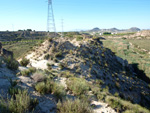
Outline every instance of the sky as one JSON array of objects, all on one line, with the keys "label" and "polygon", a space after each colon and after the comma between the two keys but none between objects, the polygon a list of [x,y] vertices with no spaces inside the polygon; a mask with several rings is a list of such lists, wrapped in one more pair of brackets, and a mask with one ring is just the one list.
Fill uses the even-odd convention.
[{"label": "sky", "polygon": [[[114,27],[120,29],[127,29],[133,27],[137,27],[141,29],[150,29],[150,0],[53,0],[52,2],[56,28],[56,31],[62,31],[62,18],[63,20],[63,27],[64,31],[83,30],[88,30],[93,28],[98,27],[101,29],[114,28]],[[47,9],[48,0],[0,0],[0,31],[7,31],[5,30],[14,31],[19,30],[30,29],[38,31],[46,31],[47,29]]]}]

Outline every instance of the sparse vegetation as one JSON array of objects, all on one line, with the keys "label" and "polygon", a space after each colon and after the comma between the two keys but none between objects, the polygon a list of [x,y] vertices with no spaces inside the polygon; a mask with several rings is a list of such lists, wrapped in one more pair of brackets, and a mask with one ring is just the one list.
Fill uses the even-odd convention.
[{"label": "sparse vegetation", "polygon": [[59,63],[59,67],[61,70],[65,68],[67,66],[63,63]]},{"label": "sparse vegetation", "polygon": [[[48,39],[45,43],[41,44],[40,49],[35,48],[34,52],[37,53],[30,57],[32,59],[31,66],[35,59],[39,64],[43,63],[44,65],[41,65],[41,69],[29,68],[20,72],[15,70],[14,73],[17,72],[17,75],[22,75],[27,77],[17,77],[20,79],[24,78],[28,81],[19,80],[15,79],[10,81],[11,87],[8,91],[9,92],[9,96],[15,100],[19,92],[23,92],[23,89],[18,88],[19,85],[26,85],[33,86],[36,93],[38,92],[43,95],[41,97],[45,99],[47,96],[51,95],[57,104],[57,112],[64,113],[81,113],[85,112],[88,113],[93,112],[90,107],[91,101],[102,101],[106,103],[117,112],[141,112],[146,113],[149,111],[145,108],[142,108],[140,105],[149,108],[149,87],[147,83],[143,82],[137,77],[135,76],[134,71],[128,64],[128,62],[116,56],[110,49],[103,47],[103,43],[102,45],[100,36],[98,40],[98,34],[95,35],[95,37],[85,38],[87,36],[78,34],[74,36],[71,35],[61,42],[60,42],[59,38]],[[126,46],[127,42],[127,38],[123,43],[118,42],[123,39],[113,42],[118,43],[118,48],[114,47],[108,41],[108,46],[115,50],[116,54],[122,55],[124,59],[139,54],[141,58],[148,58],[148,55],[144,55],[147,54],[138,50],[131,50],[130,46]],[[28,63],[28,59],[23,59],[21,64],[26,67]],[[44,59],[49,60],[50,63],[47,63],[47,69],[45,70],[43,72],[43,68],[45,69],[45,62],[46,63]],[[5,106],[1,103],[0,107],[4,110]],[[84,37],[84,43],[78,42],[83,40]],[[10,97],[9,100],[6,101],[7,105],[9,103]],[[105,40],[104,45],[106,44],[108,40]],[[71,98],[73,99],[66,99],[66,97]],[[75,40],[76,39],[75,45],[73,44]],[[44,63],[39,61],[42,60],[44,61]],[[95,110],[95,107],[91,108]],[[41,60],[42,56],[45,55]],[[91,106],[96,106],[95,104]]]},{"label": "sparse vegetation", "polygon": [[5,61],[8,68],[13,70],[17,70],[18,68],[18,62],[14,59],[13,59],[10,57],[6,58],[5,57]]},{"label": "sparse vegetation", "polygon": [[33,73],[36,72],[36,68],[32,67],[29,67],[31,68],[21,71],[21,75],[24,76],[29,76]]},{"label": "sparse vegetation", "polygon": [[96,96],[99,101],[104,101],[106,97],[107,93],[108,92],[97,92]]},{"label": "sparse vegetation", "polygon": [[[103,42],[104,46],[111,49],[112,51],[116,53],[116,55],[124,59],[127,59],[130,64],[133,64],[134,69],[137,73],[140,76],[144,76],[143,74],[145,73],[147,77],[149,77],[150,79],[150,73],[149,69],[150,65],[150,61],[148,57],[148,53],[144,51],[141,50],[144,49],[149,50],[149,40],[145,40],[129,39],[125,40],[119,39],[112,39],[114,40],[109,39],[104,41]],[[132,47],[129,43],[132,43],[133,45]],[[142,48],[140,48],[136,47],[138,46]],[[140,71],[136,71],[138,70],[142,70]],[[143,70],[143,73],[142,71]]]},{"label": "sparse vegetation", "polygon": [[48,41],[51,42],[54,40],[52,38],[48,38]]},{"label": "sparse vegetation", "polygon": [[67,85],[68,89],[72,91],[73,94],[79,96],[83,94],[86,94],[89,90],[89,86],[85,79],[73,77],[71,78],[69,78],[68,82],[67,80]]},{"label": "sparse vegetation", "polygon": [[7,113],[5,112],[10,113],[25,113],[33,110],[33,109],[36,105],[38,103],[37,99],[32,99],[27,92],[27,90],[22,90],[24,91],[19,90],[18,92],[19,93],[14,95],[9,99],[8,97],[6,101],[5,100],[3,97],[1,97],[0,102],[0,109],[2,113]]},{"label": "sparse vegetation", "polygon": [[140,113],[149,113],[150,111],[148,109],[144,108],[139,105],[135,104],[133,104],[128,101],[123,100],[117,97],[107,96],[106,98],[106,102],[113,108],[117,110],[117,112],[121,112],[128,113],[130,110],[130,113],[137,113],[135,112]]},{"label": "sparse vegetation", "polygon": [[62,72],[61,72],[60,76],[63,77],[69,78],[70,77],[74,77],[75,75],[69,71],[64,71]]},{"label": "sparse vegetation", "polygon": [[1,57],[0,58],[0,68],[3,63],[3,61]]},{"label": "sparse vegetation", "polygon": [[60,113],[93,113],[92,109],[91,109],[89,104],[87,104],[89,103],[78,99],[73,100],[69,99],[66,100],[64,100],[61,104],[60,100],[57,105],[57,112]]},{"label": "sparse vegetation", "polygon": [[146,39],[139,40],[135,39],[134,40],[132,39],[128,39],[127,41],[132,43],[136,46],[138,46],[142,48],[150,51],[150,45],[149,47],[150,40]]},{"label": "sparse vegetation", "polygon": [[30,60],[24,57],[23,58],[20,62],[21,65],[26,67],[30,62]]},{"label": "sparse vegetation", "polygon": [[52,93],[52,90],[54,83],[52,80],[45,80],[47,81],[40,82],[35,85],[35,89],[40,93],[43,94]]},{"label": "sparse vegetation", "polygon": [[10,78],[9,77],[9,81],[11,85],[11,87],[15,87],[17,84],[18,83],[17,80],[13,80]]},{"label": "sparse vegetation", "polygon": [[12,87],[10,87],[8,91],[11,96],[14,96],[19,93],[20,90],[21,92],[21,89],[17,87],[16,88]]},{"label": "sparse vegetation", "polygon": [[49,53],[48,55],[47,53],[44,57],[45,60],[48,60],[50,57]]},{"label": "sparse vegetation", "polygon": [[62,99],[66,94],[65,87],[61,85],[60,84],[55,82],[52,89],[53,94],[57,97],[58,101],[59,99],[63,100]]},{"label": "sparse vegetation", "polygon": [[34,81],[37,82],[41,82],[45,80],[46,80],[47,77],[46,76],[42,71],[37,71],[31,76]]},{"label": "sparse vegetation", "polygon": [[42,82],[37,83],[35,86],[35,88],[39,93],[44,94],[52,93],[56,96],[58,100],[63,98],[66,94],[65,88],[58,83],[53,81],[53,80],[48,79]]},{"label": "sparse vegetation", "polygon": [[62,57],[62,51],[58,51],[60,52],[55,53],[55,57]]},{"label": "sparse vegetation", "polygon": [[52,69],[52,65],[48,63],[47,62],[47,66],[48,70],[51,70]]},{"label": "sparse vegetation", "polygon": [[43,42],[43,38],[42,40],[34,40],[28,39],[30,40],[25,40],[14,42],[11,43],[10,41],[3,46],[6,50],[13,51],[14,55],[14,58],[18,59],[19,58],[24,57],[26,53],[34,49],[33,47],[34,47],[42,43]]},{"label": "sparse vegetation", "polygon": [[79,36],[75,39],[78,41],[82,41],[83,39],[83,37]]}]

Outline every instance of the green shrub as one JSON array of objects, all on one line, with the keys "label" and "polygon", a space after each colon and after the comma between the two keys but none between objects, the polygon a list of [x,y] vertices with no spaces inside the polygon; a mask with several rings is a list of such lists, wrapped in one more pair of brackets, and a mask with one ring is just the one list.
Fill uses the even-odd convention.
[{"label": "green shrub", "polygon": [[5,59],[6,65],[9,69],[16,70],[18,69],[18,62],[14,59],[13,59],[10,57],[6,58]]},{"label": "green shrub", "polygon": [[29,68],[29,69],[21,71],[21,75],[24,76],[29,76],[33,73],[36,72],[36,68],[32,67]]},{"label": "green shrub", "polygon": [[58,99],[62,99],[66,94],[65,88],[59,84],[49,79],[47,79],[47,80],[36,84],[35,87],[35,88],[38,92],[42,94],[53,93],[57,98]]},{"label": "green shrub", "polygon": [[73,100],[69,99],[65,100],[61,103],[60,100],[57,105],[57,112],[60,113],[93,113],[93,112],[89,104],[87,103],[89,102],[82,101],[78,99]]},{"label": "green shrub", "polygon": [[71,50],[70,49],[69,54],[73,54],[73,51]]},{"label": "green shrub", "polygon": [[0,57],[0,68],[3,63],[2,59]]},{"label": "green shrub", "polygon": [[120,102],[120,100],[116,99],[118,100],[113,99],[109,99],[109,104],[110,104],[112,108],[117,108],[120,112],[121,110],[123,107],[123,106]]},{"label": "green shrub", "polygon": [[37,104],[38,103],[37,99],[32,99],[27,92],[29,91],[25,90],[22,90],[24,91],[19,90],[18,94],[15,95],[15,99],[13,96],[9,99],[8,97],[6,101],[3,97],[1,97],[0,102],[0,108],[2,113],[25,113],[33,110],[33,109]]},{"label": "green shrub", "polygon": [[30,75],[30,71],[28,69],[26,70],[21,71],[21,75],[24,76],[29,76]]},{"label": "green shrub", "polygon": [[54,40],[52,38],[48,38],[48,41],[51,42]]},{"label": "green shrub", "polygon": [[36,72],[36,68],[34,67],[30,67],[29,69],[30,73],[32,73]]},{"label": "green shrub", "polygon": [[49,92],[46,86],[46,83],[45,82],[41,82],[35,85],[35,88],[39,93],[44,94]]},{"label": "green shrub", "polygon": [[63,77],[69,78],[70,77],[74,77],[75,75],[69,71],[64,71],[62,72],[61,72],[60,76]]},{"label": "green shrub", "polygon": [[121,87],[119,82],[115,82],[115,85],[117,89],[121,89],[119,88]]},{"label": "green shrub", "polygon": [[17,84],[17,80],[12,80],[12,78],[10,78],[8,79],[11,85],[11,87],[15,87]]},{"label": "green shrub", "polygon": [[20,92],[18,91],[22,91],[18,88],[10,87],[8,91],[11,96],[14,96]]},{"label": "green shrub", "polygon": [[51,70],[52,69],[52,65],[48,63],[47,62],[47,66],[48,70]]},{"label": "green shrub", "polygon": [[66,94],[65,87],[57,83],[54,83],[52,90],[53,94],[58,98],[56,99],[62,99]]},{"label": "green shrub", "polygon": [[67,86],[69,90],[71,90],[74,95],[78,95],[78,96],[82,94],[86,94],[87,92],[88,90],[89,92],[89,86],[86,80],[85,79],[72,77],[73,78],[70,78],[67,82]]},{"label": "green shrub", "polygon": [[61,70],[65,68],[65,64],[63,63],[59,63],[59,67]]},{"label": "green shrub", "polygon": [[116,97],[120,96],[119,95],[119,93],[115,92],[114,95]]},{"label": "green shrub", "polygon": [[81,68],[79,67],[77,67],[76,72],[77,73],[81,74]]},{"label": "green shrub", "polygon": [[50,57],[49,53],[48,55],[47,53],[44,57],[45,60],[48,60]]},{"label": "green shrub", "polygon": [[52,80],[45,80],[47,81],[40,82],[35,85],[35,89],[40,93],[43,94],[52,93],[52,90],[54,83]]},{"label": "green shrub", "polygon": [[98,92],[97,95],[96,95],[98,100],[101,101],[101,100],[105,100],[106,94],[105,92],[100,93],[102,92]]},{"label": "green shrub", "polygon": [[100,93],[100,88],[96,86],[94,87],[95,86],[91,87],[91,89],[94,95],[95,94],[96,95],[99,91]]},{"label": "green shrub", "polygon": [[55,57],[62,57],[63,55],[62,56],[62,51],[58,51],[60,52],[55,53]]},{"label": "green shrub", "polygon": [[100,38],[96,36],[93,36],[92,39],[94,40],[98,40]]},{"label": "green shrub", "polygon": [[24,57],[20,62],[21,66],[25,66],[26,67],[30,62],[30,60],[29,60]]},{"label": "green shrub", "polygon": [[101,90],[104,92],[109,92],[109,87],[108,86],[104,86],[106,87]]},{"label": "green shrub", "polygon": [[54,43],[51,48],[51,52],[53,53],[56,52],[56,48]]},{"label": "green shrub", "polygon": [[80,41],[83,40],[83,37],[78,37],[77,36],[76,41]]},{"label": "green shrub", "polygon": [[150,113],[150,111],[148,109],[144,108],[139,105],[135,104],[133,104],[129,101],[127,101],[123,100],[118,97],[107,96],[105,100],[111,107],[116,109],[119,111],[117,112],[122,111],[125,113]]},{"label": "green shrub", "polygon": [[58,63],[58,59],[56,58],[54,58],[53,61],[57,63]]}]

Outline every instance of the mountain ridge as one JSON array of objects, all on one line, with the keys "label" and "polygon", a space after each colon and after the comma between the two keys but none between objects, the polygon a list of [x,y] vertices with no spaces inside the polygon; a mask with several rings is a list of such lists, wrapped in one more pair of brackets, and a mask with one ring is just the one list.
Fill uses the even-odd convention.
[{"label": "mountain ridge", "polygon": [[105,29],[100,29],[97,27],[95,28],[94,28],[88,31],[91,32],[135,32],[140,31],[142,30],[136,27],[132,27],[128,29],[119,29],[115,28]]}]

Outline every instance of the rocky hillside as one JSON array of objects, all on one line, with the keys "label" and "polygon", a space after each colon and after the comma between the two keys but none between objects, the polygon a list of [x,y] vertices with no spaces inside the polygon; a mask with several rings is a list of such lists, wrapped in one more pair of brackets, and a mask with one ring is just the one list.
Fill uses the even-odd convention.
[{"label": "rocky hillside", "polygon": [[[124,60],[118,57],[110,50],[104,47],[102,43],[99,38],[91,39],[84,39],[68,38],[64,39],[58,38],[50,38],[38,47],[36,47],[24,58],[19,60],[23,62],[23,59],[29,59],[30,61],[27,67],[20,67],[17,74],[18,76],[14,79],[18,81],[15,87],[20,86],[21,88],[28,89],[29,93],[31,97],[38,100],[38,102],[34,101],[34,104],[33,104],[36,112],[58,112],[62,113],[77,112],[82,113],[84,112],[89,113],[96,112],[94,113],[107,112],[139,112],[148,113],[150,108],[150,88],[146,82],[138,78],[131,67],[126,60]],[[1,71],[4,68],[0,68]],[[36,102],[36,108],[35,106]]]}]

